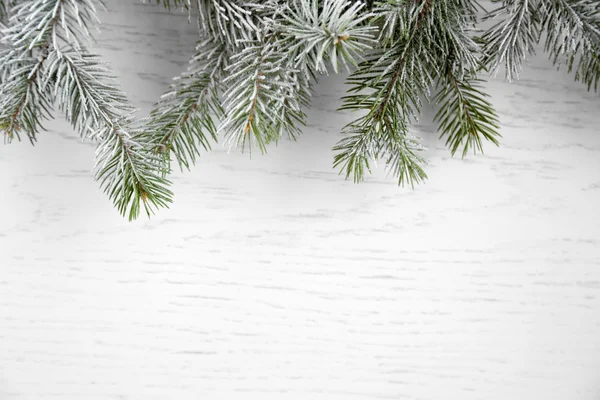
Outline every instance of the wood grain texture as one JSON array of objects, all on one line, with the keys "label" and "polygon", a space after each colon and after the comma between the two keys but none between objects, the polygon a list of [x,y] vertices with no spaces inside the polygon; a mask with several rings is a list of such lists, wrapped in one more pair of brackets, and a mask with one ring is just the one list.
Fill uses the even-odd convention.
[{"label": "wood grain texture", "polygon": [[[0,400],[303,399],[486,399],[600,400],[600,99],[540,57],[532,59],[519,81],[511,84],[494,79],[488,85],[503,123],[501,148],[486,145],[486,155],[452,158],[435,131],[429,110],[417,128],[427,147],[429,181],[413,190],[399,188],[381,169],[359,186],[344,180],[332,169],[332,146],[338,141],[340,128],[353,117],[336,111],[344,89],[342,76],[323,79],[313,100],[309,125],[296,143],[282,142],[265,156],[248,157],[218,146],[191,172],[174,174],[175,204],[152,219],[128,223],[118,215],[92,178],[94,145],[81,143],[62,118],[50,123],[34,148],[24,141],[0,149]],[[185,64],[196,37],[185,16],[160,12],[153,6],[110,0],[98,46],[116,69],[128,94],[145,113]]]}]

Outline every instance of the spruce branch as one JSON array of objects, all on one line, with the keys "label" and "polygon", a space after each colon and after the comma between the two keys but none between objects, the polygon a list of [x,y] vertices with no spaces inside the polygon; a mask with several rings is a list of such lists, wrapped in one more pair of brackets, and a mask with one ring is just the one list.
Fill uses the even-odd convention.
[{"label": "spruce branch", "polygon": [[505,66],[506,76],[509,81],[516,78],[529,54],[535,54],[534,48],[541,40],[545,32],[544,49],[550,56],[554,64],[558,66],[566,62],[568,72],[575,71],[575,79],[583,82],[589,90],[593,87],[596,91],[600,77],[600,8],[596,0],[508,0],[503,2],[502,6],[487,15],[486,19],[506,17],[487,30],[482,38],[486,43],[484,47],[485,58],[484,62],[495,72],[501,64]]},{"label": "spruce branch", "polygon": [[465,157],[470,148],[475,152],[483,152],[483,138],[499,146],[498,138],[500,134],[498,133],[499,123],[494,108],[488,100],[488,95],[481,91],[480,86],[482,80],[475,78],[459,78],[449,71],[446,76],[439,81],[441,89],[433,100],[441,106],[434,119],[439,122],[439,128],[441,132],[441,137],[448,136],[445,144],[450,147],[453,156],[462,145],[462,156]]},{"label": "spruce branch", "polygon": [[282,40],[288,39],[289,45],[288,51],[293,54],[292,58],[296,67],[307,64],[311,65],[313,69],[319,73],[328,73],[326,61],[330,62],[335,73],[339,73],[340,65],[350,71],[350,66],[357,66],[357,59],[362,59],[362,54],[373,47],[376,42],[373,36],[376,27],[364,23],[372,16],[368,13],[363,13],[364,3],[358,2],[350,3],[345,0],[327,0],[320,2],[316,0],[304,1],[291,1],[283,10],[277,30],[281,32]]},{"label": "spruce branch", "polygon": [[82,41],[90,40],[90,26],[99,22],[97,17],[95,4],[104,7],[104,3],[100,0],[22,0],[16,2],[12,10],[14,22],[5,30],[3,41],[10,43],[12,47],[29,50],[50,45],[54,49],[59,49],[62,43],[68,43],[75,48],[85,47]]},{"label": "spruce branch", "polygon": [[[461,146],[463,159],[471,148],[475,155],[478,151],[483,153],[483,139],[487,140],[498,146],[500,136],[498,118],[487,94],[482,91],[482,80],[477,77],[478,72],[483,68],[479,55],[479,47],[474,38],[468,34],[468,28],[472,21],[470,15],[466,15],[460,11],[468,6],[453,7],[446,2],[446,7],[439,5],[434,9],[434,18],[445,21],[445,24],[436,24],[433,32],[436,45],[445,57],[443,72],[437,80],[438,92],[432,101],[440,107],[433,121],[439,122],[440,138],[447,136],[446,144],[450,149],[453,156]],[[475,12],[475,4],[470,9]]]},{"label": "spruce branch", "polygon": [[537,4],[537,0],[505,0],[501,6],[488,14],[484,19],[493,19],[506,16],[506,18],[498,22],[486,31],[482,38],[485,43],[483,50],[485,57],[484,62],[493,72],[497,71],[500,65],[504,65],[507,80],[517,79],[524,63],[529,55],[535,54],[535,46],[539,42],[542,31],[541,18]]},{"label": "spruce branch", "polygon": [[207,151],[211,148],[210,139],[217,141],[217,118],[221,117],[223,113],[219,92],[221,89],[224,71],[229,61],[229,49],[221,43],[215,43],[214,39],[209,38],[200,41],[197,46],[197,54],[190,61],[190,67],[188,72],[176,78],[171,90],[163,95],[162,99],[152,111],[148,120],[145,125],[145,136],[156,152],[163,155],[166,161],[170,162],[170,154],[174,155],[178,162],[180,168],[190,169],[200,155],[202,149]]},{"label": "spruce branch", "polygon": [[99,142],[96,152],[96,179],[123,216],[128,216],[130,221],[137,218],[143,208],[149,217],[156,209],[168,207],[172,200],[173,193],[167,188],[172,183],[163,177],[168,173],[162,158],[154,153],[152,147],[144,144],[142,132],[133,128],[134,122],[132,116],[122,116],[117,120],[113,121],[112,125],[105,124],[95,132]]},{"label": "spruce branch", "polygon": [[568,72],[575,71],[575,79],[583,82],[587,87],[588,91],[593,87],[596,92],[600,78],[600,6],[598,2],[593,0],[542,0],[540,4],[540,14],[544,16],[542,25],[547,33],[544,45],[544,50],[549,53],[554,64],[559,66],[564,61],[567,65]]},{"label": "spruce branch", "polygon": [[366,172],[371,172],[371,163],[383,159],[387,168],[398,180],[399,185],[410,184],[411,186],[424,180],[426,175],[422,167],[426,162],[419,153],[426,149],[420,143],[419,138],[409,134],[404,118],[397,118],[392,113],[383,115],[378,121],[374,121],[372,117],[368,115],[356,120],[344,128],[345,137],[340,140],[333,149],[339,153],[334,156],[334,168],[339,168],[348,180],[351,176],[355,183],[362,181]]},{"label": "spruce branch", "polygon": [[92,139],[98,143],[96,154],[96,178],[122,215],[127,215],[130,220],[137,218],[142,208],[149,217],[158,207],[167,207],[173,195],[167,187],[171,182],[163,178],[167,171],[162,159],[153,154],[151,147],[135,129],[133,119],[129,114],[135,110],[125,96],[112,81],[112,74],[102,64],[98,56],[64,47],[62,51],[54,51],[49,54],[46,67],[46,82],[48,86],[54,81],[53,93],[59,109],[64,112],[67,119],[80,134],[83,139]]},{"label": "spruce branch", "polygon": [[104,125],[113,125],[122,113],[133,112],[134,108],[115,84],[110,82],[114,79],[111,73],[102,63],[97,55],[72,49],[64,48],[61,50],[54,50],[49,54],[45,67],[45,79],[44,86],[51,87],[59,109],[78,132],[83,139],[97,139],[95,130]]},{"label": "spruce branch", "polygon": [[300,80],[298,79],[300,71],[290,68],[282,48],[277,43],[272,33],[258,41],[247,44],[246,48],[231,57],[231,63],[225,70],[230,74],[224,81],[228,88],[223,95],[224,118],[218,129],[224,133],[227,141],[243,150],[247,145],[250,150],[253,143],[264,153],[268,143],[279,140],[283,132],[287,132],[291,137],[295,136],[298,124],[304,124],[305,115],[301,107],[308,103],[309,94],[299,86]]},{"label": "spruce branch", "polygon": [[16,137],[20,140],[20,132],[25,132],[32,145],[37,139],[37,131],[43,130],[42,121],[51,118],[52,103],[50,95],[42,83],[42,79],[40,71],[47,56],[47,48],[40,54],[38,59],[31,57],[24,57],[20,59],[13,58],[12,50],[5,50],[0,55],[0,62],[3,66],[4,73],[10,72],[10,78],[3,78],[0,88],[0,129],[3,133],[5,143],[10,142]]},{"label": "spruce branch", "polygon": [[407,183],[413,185],[423,180],[426,176],[420,164],[425,161],[416,153],[424,149],[418,143],[417,139],[408,133],[408,124],[413,120],[417,120],[421,107],[421,95],[427,95],[434,83],[434,78],[437,68],[435,55],[431,51],[431,36],[427,33],[431,29],[430,2],[424,1],[407,7],[395,1],[389,1],[374,10],[377,19],[388,13],[398,13],[398,23],[382,30],[381,34],[383,47],[364,61],[348,80],[351,85],[350,93],[356,93],[345,97],[341,110],[363,111],[367,114],[345,126],[342,133],[349,137],[339,142],[333,149],[338,152],[334,159],[334,167],[341,167],[347,177],[352,174],[356,183],[364,178],[364,172],[369,170],[368,160],[385,159],[387,165],[397,178],[400,185]]},{"label": "spruce branch", "polygon": [[36,138],[36,133],[41,127],[41,121],[51,117],[50,111],[52,102],[52,98],[48,95],[48,91],[42,84],[43,79],[42,72],[43,65],[52,47],[56,46],[57,38],[60,34],[61,22],[59,17],[64,5],[62,0],[38,0],[27,2],[15,3],[11,10],[13,20],[17,23],[2,30],[2,45],[4,49],[0,57],[2,64],[2,81],[0,87],[0,127],[4,134],[5,142],[10,142],[15,136],[20,139],[19,132],[24,130],[33,145]]},{"label": "spruce branch", "polygon": [[89,37],[89,24],[97,20],[93,3],[88,0],[33,0],[29,1],[14,2],[11,10],[13,22],[9,27],[3,30],[2,43],[6,49],[1,56],[3,72],[0,90],[4,95],[0,101],[0,126],[9,142],[15,136],[19,137],[19,131],[24,130],[32,143],[36,138],[36,132],[41,129],[41,121],[51,117],[50,111],[53,101],[48,86],[51,82],[43,76],[46,62],[49,54],[55,52],[60,53],[61,44],[68,43],[78,49],[83,47],[81,40]]},{"label": "spruce branch", "polygon": [[198,24],[199,28],[210,35],[213,38],[234,47],[238,47],[249,41],[256,40],[262,27],[260,25],[260,19],[257,18],[256,12],[261,10],[265,7],[269,6],[269,0],[265,6],[254,2],[240,2],[233,0],[197,0]]},{"label": "spruce branch", "polygon": [[86,43],[91,39],[90,30],[97,22],[96,5],[103,6],[100,0],[23,0],[16,3],[11,11],[13,24],[3,31],[2,42],[6,48],[0,56],[0,62],[6,57],[6,66],[2,67],[2,83],[0,90],[3,95],[0,101],[0,127],[9,139],[18,134],[19,130],[24,130],[33,141],[43,118],[49,118],[51,105],[56,104],[83,139],[92,139],[98,142],[96,165],[96,177],[119,211],[131,219],[136,218],[143,207],[148,215],[157,207],[164,207],[171,201],[171,193],[167,188],[169,181],[165,179],[166,170],[162,159],[154,156],[148,146],[141,141],[143,137],[136,133],[130,114],[133,108],[124,95],[113,82],[115,78],[102,64],[99,58],[86,50]]}]

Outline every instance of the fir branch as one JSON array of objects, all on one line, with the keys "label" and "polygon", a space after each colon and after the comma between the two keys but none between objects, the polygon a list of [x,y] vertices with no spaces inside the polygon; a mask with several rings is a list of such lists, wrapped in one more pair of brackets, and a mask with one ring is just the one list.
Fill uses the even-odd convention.
[{"label": "fir branch", "polygon": [[488,66],[491,71],[497,72],[500,65],[504,65],[506,78],[509,81],[517,78],[528,56],[535,54],[535,46],[539,42],[542,31],[539,9],[536,4],[537,0],[505,0],[503,5],[486,15],[485,19],[493,19],[498,17],[507,16],[504,20],[498,22],[488,29],[482,37],[485,44],[483,50],[485,56],[483,63]]},{"label": "fir branch", "polygon": [[10,43],[12,47],[28,50],[45,46],[49,46],[55,49],[59,49],[62,43],[69,43],[70,47],[79,48],[85,47],[82,41],[90,40],[90,25],[98,22],[95,3],[103,7],[104,3],[100,0],[30,0],[16,2],[12,12],[14,21],[5,32],[4,41]]},{"label": "fir branch", "polygon": [[266,152],[266,144],[279,139],[284,131],[293,138],[297,132],[297,126],[304,123],[305,115],[301,108],[308,103],[309,92],[300,85],[302,77],[301,71],[290,68],[286,52],[275,41],[275,36],[271,34],[258,41],[251,43],[240,53],[232,56],[231,63],[225,70],[231,74],[224,81],[228,88],[223,95],[224,103],[224,118],[219,127],[220,131],[224,133],[228,142],[239,147],[243,150],[248,144],[249,150],[254,142],[262,153]]},{"label": "fir branch", "polygon": [[134,111],[133,107],[116,85],[110,82],[114,79],[111,73],[101,62],[97,55],[71,49],[64,49],[60,51],[55,50],[50,53],[45,68],[45,79],[44,86],[53,86],[53,95],[60,111],[64,112],[67,119],[79,133],[83,139],[96,139],[95,130],[104,125],[112,125],[119,119],[122,114]]},{"label": "fir branch", "polygon": [[386,13],[398,13],[400,23],[386,29],[382,34],[388,37],[381,42],[386,46],[362,63],[356,72],[352,74],[348,81],[353,87],[349,91],[353,95],[345,96],[341,110],[365,110],[368,114],[343,127],[343,134],[350,137],[342,140],[333,150],[338,152],[334,159],[334,167],[341,166],[346,172],[346,177],[353,173],[355,183],[364,179],[364,171],[369,170],[367,159],[385,158],[388,165],[397,177],[399,184],[409,183],[413,185],[426,177],[420,165],[424,160],[415,153],[423,149],[417,144],[417,140],[409,135],[407,126],[410,121],[418,118],[421,106],[420,96],[427,95],[434,82],[434,77],[437,72],[437,57],[431,51],[432,47],[430,31],[432,24],[429,0],[408,7],[393,1],[389,1],[373,11],[380,17]]},{"label": "fir branch", "polygon": [[480,90],[479,85],[482,81],[475,78],[459,78],[450,71],[440,81],[440,90],[434,100],[436,104],[440,104],[440,108],[434,119],[439,122],[439,128],[441,132],[441,137],[448,136],[446,143],[450,148],[453,156],[462,145],[462,155],[464,158],[471,147],[476,152],[483,152],[482,138],[486,139],[499,146],[498,138],[500,135],[497,130],[499,126],[498,119],[491,103],[487,100],[489,96]]},{"label": "fir branch", "polygon": [[33,141],[36,130],[40,129],[40,119],[49,117],[50,104],[56,101],[59,109],[65,113],[67,119],[79,132],[83,139],[90,138],[98,141],[96,176],[121,213],[132,219],[138,216],[142,206],[148,215],[157,207],[166,206],[172,197],[166,186],[170,182],[164,178],[166,171],[161,159],[153,154],[132,127],[133,123],[129,114],[133,109],[122,92],[109,81],[114,80],[112,75],[101,63],[98,57],[87,52],[84,42],[90,39],[90,29],[97,20],[95,4],[90,0],[31,0],[17,3],[14,8],[14,24],[7,29],[2,40],[9,48],[3,53],[15,66],[3,67],[3,80],[0,91],[6,94],[0,101],[0,126],[9,138],[24,129]]},{"label": "fir branch", "polygon": [[262,7],[259,3],[250,2],[239,4],[234,0],[197,0],[198,22],[199,28],[216,40],[233,47],[239,47],[246,42],[256,40],[262,28],[260,25],[260,19],[257,19],[256,11],[261,10],[270,5],[268,0]]},{"label": "fir branch", "polygon": [[476,10],[477,4],[471,4],[469,0],[455,0],[436,3],[432,10],[433,21],[444,21],[432,24],[431,28],[432,42],[435,51],[439,52],[442,63],[441,70],[450,71],[460,77],[465,74],[475,75],[483,68],[481,58],[481,48],[473,34],[472,15]]},{"label": "fir branch", "polygon": [[534,49],[545,32],[544,50],[549,53],[555,65],[559,66],[564,61],[567,65],[568,72],[575,71],[575,79],[583,82],[589,90],[593,87],[596,91],[600,75],[600,8],[596,0],[509,0],[485,17],[488,19],[506,15],[506,19],[499,22],[485,32],[482,38],[486,43],[484,50],[486,57],[485,61],[495,72],[500,64],[505,65],[507,79],[511,80],[517,77],[527,56],[535,53]]},{"label": "fir branch", "polygon": [[117,86],[111,83],[112,75],[101,63],[97,56],[72,49],[49,53],[47,68],[47,82],[54,82],[54,93],[60,110],[64,112],[68,121],[78,130],[83,138],[91,138],[98,143],[96,163],[96,177],[122,215],[128,215],[130,220],[138,218],[142,204],[148,216],[158,207],[166,207],[171,200],[172,194],[166,186],[171,183],[163,177],[167,172],[163,161],[151,152],[151,147],[144,142],[145,137],[134,131],[132,118],[127,115],[135,110]]},{"label": "fir branch", "polygon": [[36,59],[29,57],[15,60],[12,56],[12,50],[4,50],[0,56],[0,61],[5,69],[7,65],[11,65],[9,79],[3,79],[0,89],[0,130],[3,134],[5,143],[10,142],[16,137],[20,140],[20,132],[24,131],[32,144],[37,140],[37,132],[43,129],[42,120],[51,118],[52,101],[49,94],[42,83],[40,70],[47,56],[45,51]]},{"label": "fir branch", "polygon": [[325,61],[329,61],[337,74],[341,65],[349,70],[351,66],[356,66],[357,60],[362,58],[362,54],[373,47],[376,42],[373,37],[373,33],[376,28],[365,23],[372,15],[361,11],[366,5],[360,2],[350,2],[346,0],[326,0],[322,3],[317,0],[303,1],[295,0],[289,2],[282,12],[280,20],[276,29],[281,32],[282,40],[288,39],[289,45],[288,50],[292,55],[296,67],[306,64],[311,65],[314,70],[320,73],[328,73]]},{"label": "fir branch", "polygon": [[[24,129],[33,144],[36,132],[41,129],[41,120],[50,118],[50,108],[53,101],[46,86],[50,80],[42,77],[42,71],[46,60],[51,52],[60,52],[60,43],[69,43],[76,48],[82,48],[81,37],[89,38],[89,21],[97,20],[94,5],[88,0],[34,0],[15,3],[12,9],[13,24],[3,31],[2,42],[7,49],[2,58],[12,67],[3,67],[3,77],[0,92],[5,94],[0,101],[0,126],[9,142],[15,136],[19,136],[19,131]],[[19,67],[12,69],[13,61],[19,63]]]},{"label": "fir branch", "polygon": [[[474,153],[483,152],[483,139],[489,140],[498,146],[499,131],[498,117],[492,105],[488,100],[489,96],[480,89],[483,81],[477,78],[477,74],[482,67],[479,57],[479,46],[468,33],[468,26],[472,22],[469,14],[465,14],[461,11],[467,6],[458,2],[440,4],[433,10],[435,19],[445,21],[445,24],[435,24],[433,31],[436,45],[444,56],[444,73],[438,78],[438,85],[439,91],[432,101],[441,107],[433,120],[439,122],[440,138],[447,136],[446,144],[454,155],[462,145],[462,158],[472,148]],[[475,9],[474,5],[471,10]]]},{"label": "fir branch", "polygon": [[[2,64],[2,81],[0,87],[0,128],[4,134],[5,142],[10,142],[15,136],[20,140],[19,132],[24,130],[33,145],[36,139],[36,132],[42,128],[41,121],[51,117],[50,111],[52,102],[49,92],[43,85],[42,69],[50,51],[56,45],[61,26],[60,13],[64,8],[63,0],[39,0],[27,2],[16,3],[11,10],[15,24],[3,29],[2,44],[5,49],[0,57]],[[32,12],[35,18],[30,17]]]},{"label": "fir branch", "polygon": [[157,208],[167,208],[172,201],[173,194],[167,187],[172,183],[163,177],[169,171],[165,169],[163,159],[152,151],[152,147],[143,144],[143,137],[140,131],[131,128],[134,122],[130,116],[122,116],[111,125],[106,124],[96,131],[95,135],[98,139],[99,145],[96,151],[96,178],[122,215],[127,215],[130,221],[138,217],[143,206],[143,208],[149,217]]},{"label": "fir branch", "polygon": [[545,15],[542,24],[547,33],[544,45],[544,50],[549,53],[554,64],[560,66],[561,62],[565,61],[569,72],[575,71],[575,79],[583,82],[589,91],[592,87],[597,91],[600,78],[600,7],[596,0],[543,0],[540,5],[540,14]]},{"label": "fir branch", "polygon": [[373,18],[373,23],[378,24],[380,28],[379,40],[382,47],[389,46],[400,39],[408,37],[409,33],[413,31],[419,17],[424,15],[426,5],[431,3],[424,1],[417,1],[413,3],[401,0],[388,0],[376,2],[372,12]]},{"label": "fir branch", "polygon": [[345,137],[339,141],[333,149],[339,153],[335,155],[333,166],[340,169],[347,179],[352,177],[355,183],[362,181],[366,172],[371,172],[370,163],[383,158],[387,169],[398,179],[398,185],[410,184],[412,188],[427,177],[422,167],[426,162],[419,153],[426,149],[419,143],[419,138],[409,134],[405,120],[392,113],[384,114],[376,123],[369,114],[353,122],[344,128]]},{"label": "fir branch", "polygon": [[222,84],[224,70],[229,61],[229,52],[226,46],[215,42],[209,38],[198,43],[196,56],[190,62],[191,66],[188,72],[177,78],[170,91],[162,96],[162,100],[151,113],[145,128],[145,134],[152,145],[158,153],[163,154],[166,161],[170,161],[170,154],[174,154],[180,167],[188,169],[194,164],[202,149],[209,151],[211,147],[209,139],[217,140],[217,128],[214,118],[221,116],[223,112],[218,93]]}]

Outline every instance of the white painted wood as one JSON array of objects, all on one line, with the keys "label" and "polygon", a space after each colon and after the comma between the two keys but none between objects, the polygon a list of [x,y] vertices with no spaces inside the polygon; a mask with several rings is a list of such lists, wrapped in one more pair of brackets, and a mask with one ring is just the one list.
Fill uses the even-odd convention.
[{"label": "white painted wood", "polygon": [[[174,174],[175,205],[152,219],[129,223],[118,215],[92,178],[94,146],[81,143],[62,120],[50,123],[34,149],[25,141],[0,148],[0,400],[174,399],[424,399],[541,399],[600,400],[600,99],[540,57],[533,59],[519,82],[510,85],[497,78],[488,85],[502,118],[502,147],[486,146],[486,155],[451,158],[426,114],[419,129],[428,148],[430,181],[414,190],[399,188],[380,170],[360,186],[343,180],[330,166],[340,127],[352,117],[335,111],[344,88],[340,76],[323,80],[314,99],[308,127],[296,143],[282,142],[265,156],[230,153],[218,146],[191,172]],[[194,46],[194,30],[182,15],[167,15],[150,6],[110,0],[98,46],[111,60],[128,94],[145,113],[181,69]]]}]

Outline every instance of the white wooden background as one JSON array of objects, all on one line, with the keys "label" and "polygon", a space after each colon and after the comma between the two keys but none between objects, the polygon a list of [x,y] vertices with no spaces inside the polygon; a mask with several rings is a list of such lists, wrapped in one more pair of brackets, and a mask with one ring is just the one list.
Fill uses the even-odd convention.
[{"label": "white wooden background", "polygon": [[[296,143],[282,142],[265,156],[248,157],[217,146],[192,172],[175,174],[176,203],[152,219],[128,223],[118,215],[92,178],[94,145],[83,144],[62,120],[50,123],[36,146],[17,142],[0,148],[0,400],[302,399],[486,399],[600,400],[600,99],[539,56],[533,59],[519,82],[510,85],[497,78],[488,85],[503,121],[502,147],[486,146],[486,155],[451,158],[426,114],[419,129],[428,150],[430,181],[414,190],[398,188],[381,169],[360,186],[343,180],[332,168],[332,146],[339,140],[339,129],[352,117],[336,111],[343,88],[343,77],[324,78],[314,99],[308,127]],[[100,51],[111,59],[126,91],[146,113],[174,76],[183,69],[195,42],[194,26],[187,26],[185,16],[164,13],[131,0],[110,0],[99,42]]]}]

